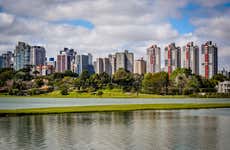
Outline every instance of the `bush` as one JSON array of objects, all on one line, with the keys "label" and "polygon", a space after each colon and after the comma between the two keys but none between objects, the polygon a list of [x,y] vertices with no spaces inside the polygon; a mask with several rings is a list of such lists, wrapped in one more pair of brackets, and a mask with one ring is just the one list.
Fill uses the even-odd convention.
[{"label": "bush", "polygon": [[28,94],[31,95],[37,95],[41,94],[41,91],[40,90],[36,88],[31,88],[33,89],[28,90]]},{"label": "bush", "polygon": [[10,95],[17,95],[19,93],[19,89],[10,89],[8,93]]},{"label": "bush", "polygon": [[61,88],[61,95],[69,95],[68,90],[67,88],[63,88],[62,90]]},{"label": "bush", "polygon": [[99,96],[103,95],[103,92],[102,91],[98,91],[97,94]]}]

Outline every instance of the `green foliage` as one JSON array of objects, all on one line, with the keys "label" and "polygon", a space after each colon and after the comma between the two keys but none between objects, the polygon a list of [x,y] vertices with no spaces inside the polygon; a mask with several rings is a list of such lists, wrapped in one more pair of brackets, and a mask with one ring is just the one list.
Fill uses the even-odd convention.
[{"label": "green foliage", "polygon": [[10,68],[3,68],[1,69],[0,70],[0,87],[5,85],[6,81],[12,79],[14,75],[14,70]]},{"label": "green foliage", "polygon": [[37,76],[40,72],[36,70],[34,72],[33,70],[33,74],[35,75],[36,78]]},{"label": "green foliage", "polygon": [[28,94],[31,95],[37,95],[41,94],[41,91],[40,90],[36,88],[31,88],[33,89],[28,90]]},{"label": "green foliage", "polygon": [[105,72],[101,73],[99,75],[102,85],[104,86],[111,82],[111,79],[109,75]]},{"label": "green foliage", "polygon": [[61,73],[55,72],[57,73],[52,74],[52,78],[53,80],[57,79],[61,79],[64,78],[64,74],[62,73]]},{"label": "green foliage", "polygon": [[69,95],[67,87],[63,87],[61,90],[61,95]]},{"label": "green foliage", "polygon": [[82,88],[82,89],[86,89],[89,85],[90,84],[89,81],[90,75],[88,71],[86,70],[84,70],[80,75],[80,84]]},{"label": "green foliage", "polygon": [[43,79],[41,78],[39,78],[35,80],[36,86],[36,87],[40,87],[44,85]]},{"label": "green foliage", "polygon": [[10,89],[8,93],[10,95],[17,95],[19,93],[19,89],[13,88],[15,89]]},{"label": "green foliage", "polygon": [[123,91],[130,91],[132,88],[132,84],[134,80],[133,75],[133,74],[121,68],[113,75],[113,81],[123,89]]},{"label": "green foliage", "polygon": [[73,77],[78,77],[78,74],[73,72],[70,70],[66,70],[64,74],[64,76]]},{"label": "green foliage", "polygon": [[169,84],[168,75],[166,72],[160,72],[158,73],[154,73],[156,74],[150,73],[145,74],[144,78],[142,82],[143,89],[145,93],[154,94],[158,94],[167,93],[167,89]]},{"label": "green foliage", "polygon": [[187,77],[191,75],[192,75],[192,71],[190,69],[184,68],[178,68],[174,71],[173,72],[170,76],[170,79],[173,80],[179,75],[182,75],[183,74]]},{"label": "green foliage", "polygon": [[99,96],[103,95],[103,93],[100,89],[97,93],[98,97]]}]

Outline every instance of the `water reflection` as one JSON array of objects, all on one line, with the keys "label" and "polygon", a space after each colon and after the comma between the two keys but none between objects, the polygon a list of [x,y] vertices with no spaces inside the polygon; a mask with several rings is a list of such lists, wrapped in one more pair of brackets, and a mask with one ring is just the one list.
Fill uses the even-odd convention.
[{"label": "water reflection", "polygon": [[[4,117],[0,118],[0,149],[59,149],[107,149],[115,150],[128,149],[133,150],[174,149],[176,150],[181,149],[207,149],[211,150],[218,149],[227,149],[230,145],[228,141],[230,137],[229,124],[230,126],[230,109],[217,109],[213,110],[189,110],[167,111],[145,111],[123,112],[97,113],[75,113],[69,114],[47,115],[26,116],[12,117]],[[224,113],[226,115],[220,115]]]}]

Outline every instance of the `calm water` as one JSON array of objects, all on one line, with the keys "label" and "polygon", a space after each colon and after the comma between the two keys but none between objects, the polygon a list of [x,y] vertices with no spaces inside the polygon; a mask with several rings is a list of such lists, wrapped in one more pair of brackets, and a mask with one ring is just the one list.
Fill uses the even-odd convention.
[{"label": "calm water", "polygon": [[0,150],[24,150],[37,149],[64,150],[68,149],[85,150],[158,150],[197,150],[201,149],[208,150],[228,150],[230,146],[230,109],[211,109],[207,110],[183,110],[161,111],[145,111],[123,112],[97,113],[79,113],[48,115],[36,115],[13,117],[4,117],[0,118]]},{"label": "calm water", "polygon": [[138,99],[134,98],[124,99],[108,98],[104,99],[96,98],[31,98],[27,97],[29,98],[0,98],[0,109],[11,109],[28,108],[32,108],[53,107],[72,106],[76,106],[97,105],[101,105],[122,104],[144,104],[163,103],[230,103],[230,99],[197,99],[193,98],[181,99],[152,99],[140,98]]}]

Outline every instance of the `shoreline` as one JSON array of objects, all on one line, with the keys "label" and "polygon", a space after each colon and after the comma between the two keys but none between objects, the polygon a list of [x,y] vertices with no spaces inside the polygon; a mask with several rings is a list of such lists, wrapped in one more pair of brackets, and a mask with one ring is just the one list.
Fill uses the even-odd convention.
[{"label": "shoreline", "polygon": [[0,116],[9,116],[26,115],[47,114],[51,114],[70,113],[78,113],[101,112],[105,112],[126,111],[147,110],[169,110],[190,109],[205,109],[226,108],[230,108],[230,103],[216,103],[200,104],[202,103],[193,104],[189,103],[191,104],[133,104],[113,105],[107,105],[87,106],[81,106],[63,107],[59,107],[39,108],[19,109],[9,110],[0,110]]}]

